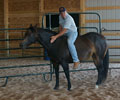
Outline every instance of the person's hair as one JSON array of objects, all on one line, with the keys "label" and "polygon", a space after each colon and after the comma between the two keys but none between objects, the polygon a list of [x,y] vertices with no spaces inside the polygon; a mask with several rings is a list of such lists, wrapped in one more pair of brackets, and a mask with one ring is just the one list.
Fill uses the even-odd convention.
[{"label": "person's hair", "polygon": [[62,7],[59,8],[59,13],[67,11],[66,10],[66,8]]}]

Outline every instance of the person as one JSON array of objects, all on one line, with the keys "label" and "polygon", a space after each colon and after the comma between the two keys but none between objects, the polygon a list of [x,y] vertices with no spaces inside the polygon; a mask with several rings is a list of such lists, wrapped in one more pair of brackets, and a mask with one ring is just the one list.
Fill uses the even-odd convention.
[{"label": "person", "polygon": [[78,35],[77,28],[75,24],[74,19],[67,13],[66,8],[62,7],[60,7],[59,10],[60,15],[59,16],[59,30],[60,32],[56,35],[51,37],[50,43],[51,42],[52,43],[59,37],[63,35],[65,35],[69,38],[67,38],[68,47],[74,63],[73,69],[76,69],[79,65],[80,64],[77,54],[76,48],[74,44],[75,41]]}]

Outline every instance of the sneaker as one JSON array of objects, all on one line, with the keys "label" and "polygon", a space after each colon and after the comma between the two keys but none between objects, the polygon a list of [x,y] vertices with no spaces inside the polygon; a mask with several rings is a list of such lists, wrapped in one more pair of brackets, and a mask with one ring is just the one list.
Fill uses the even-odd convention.
[{"label": "sneaker", "polygon": [[80,63],[81,62],[74,62],[74,64],[73,69],[77,69]]}]

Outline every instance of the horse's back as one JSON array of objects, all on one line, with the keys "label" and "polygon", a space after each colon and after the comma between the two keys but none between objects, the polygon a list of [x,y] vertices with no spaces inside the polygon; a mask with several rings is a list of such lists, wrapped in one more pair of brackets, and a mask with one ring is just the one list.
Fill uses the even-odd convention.
[{"label": "horse's back", "polygon": [[92,56],[93,53],[96,53],[102,56],[103,56],[105,51],[107,47],[106,40],[102,35],[95,32],[90,32],[88,33],[87,33],[78,37],[75,43],[78,55],[78,56],[80,60],[90,58],[88,57]]},{"label": "horse's back", "polygon": [[88,39],[94,44],[96,51],[97,54],[101,55],[101,58],[103,56],[106,51],[107,47],[108,49],[107,45],[106,38],[102,35],[98,33],[94,32],[89,32],[88,35],[87,33],[85,37]]},{"label": "horse's back", "polygon": [[[78,37],[75,42],[75,44],[77,51],[78,56],[80,60],[85,60],[89,58],[91,55],[92,57],[92,54],[96,52],[99,53],[100,49],[103,54],[104,52],[105,47],[106,49],[106,43],[105,38],[101,35],[97,33],[93,32],[89,32],[89,33],[84,34],[86,35],[78,36]],[[49,54],[50,56],[51,54],[54,59],[55,57],[55,60],[61,60],[63,59],[69,62],[72,62],[72,58],[69,51],[67,41],[67,37],[65,36],[63,36],[59,38],[55,41],[56,42],[52,44],[52,47]]]},{"label": "horse's back", "polygon": [[99,41],[106,40],[104,36],[96,32],[89,32],[85,34],[80,36],[80,37],[89,39],[91,41],[95,43],[97,41]]}]

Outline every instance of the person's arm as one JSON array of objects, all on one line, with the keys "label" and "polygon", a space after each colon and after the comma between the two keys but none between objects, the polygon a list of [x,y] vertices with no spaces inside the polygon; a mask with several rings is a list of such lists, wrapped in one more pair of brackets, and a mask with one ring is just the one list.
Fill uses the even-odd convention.
[{"label": "person's arm", "polygon": [[62,31],[62,27],[63,26],[59,25],[59,32]]},{"label": "person's arm", "polygon": [[64,34],[67,30],[65,27],[63,30],[62,28],[62,32],[61,30],[57,35],[51,37],[51,41],[49,42],[53,43],[56,39]]}]

